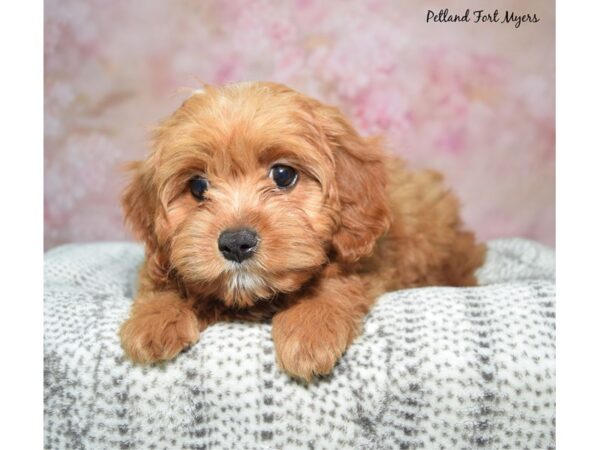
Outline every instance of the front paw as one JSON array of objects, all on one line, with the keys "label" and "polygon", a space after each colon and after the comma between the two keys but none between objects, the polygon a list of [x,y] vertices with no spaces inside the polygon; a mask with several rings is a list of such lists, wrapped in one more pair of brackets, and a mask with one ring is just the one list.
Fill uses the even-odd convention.
[{"label": "front paw", "polygon": [[300,315],[284,311],[273,318],[273,338],[278,362],[282,369],[292,376],[310,382],[314,376],[327,375],[331,373],[336,363],[350,344],[355,334],[355,326],[341,322],[324,322],[320,320],[308,321]]},{"label": "front paw", "polygon": [[126,354],[134,363],[151,363],[174,358],[185,348],[190,346],[198,340],[199,334],[199,323],[192,310],[170,306],[166,308],[147,308],[133,313],[131,317],[125,321],[120,330],[121,345]]}]

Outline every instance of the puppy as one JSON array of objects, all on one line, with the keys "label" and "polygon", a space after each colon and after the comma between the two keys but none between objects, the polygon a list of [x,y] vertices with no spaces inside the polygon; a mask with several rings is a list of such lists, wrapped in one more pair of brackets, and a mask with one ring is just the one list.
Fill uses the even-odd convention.
[{"label": "puppy", "polygon": [[202,330],[214,322],[225,320],[272,320],[272,335],[279,365],[292,376],[309,381],[315,376],[328,374],[360,331],[363,318],[380,294],[397,289],[432,285],[475,286],[474,270],[483,263],[485,248],[477,244],[472,233],[462,229],[457,198],[442,185],[442,176],[430,171],[409,172],[400,160],[384,154],[376,139],[361,137],[339,111],[279,84],[255,82],[207,88],[191,97],[155,130],[153,150],[145,161],[132,164],[133,178],[123,195],[124,212],[137,237],[145,242],[146,258],[140,273],[139,288],[130,315],[119,331],[123,349],[134,362],[145,363],[168,360],[197,341]]}]

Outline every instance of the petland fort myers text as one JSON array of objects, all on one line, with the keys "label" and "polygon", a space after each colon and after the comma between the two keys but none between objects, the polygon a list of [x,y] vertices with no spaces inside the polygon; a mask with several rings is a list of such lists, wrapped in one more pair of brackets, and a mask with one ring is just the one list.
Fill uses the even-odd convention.
[{"label": "petland fort myers text", "polygon": [[426,23],[449,23],[465,22],[474,23],[489,23],[512,24],[515,28],[519,28],[523,23],[536,23],[540,22],[540,18],[534,13],[518,14],[512,11],[505,10],[502,14],[497,8],[492,12],[484,10],[473,10],[467,9],[462,13],[451,13],[447,8],[436,12],[431,10],[427,10],[426,19]]}]

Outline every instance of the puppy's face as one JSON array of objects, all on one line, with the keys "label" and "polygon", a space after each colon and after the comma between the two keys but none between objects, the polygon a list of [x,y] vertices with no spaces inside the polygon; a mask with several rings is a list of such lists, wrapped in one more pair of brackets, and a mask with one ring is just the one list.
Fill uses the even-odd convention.
[{"label": "puppy's face", "polygon": [[124,205],[128,218],[140,237],[146,241],[149,262],[156,265],[154,272],[167,276],[175,273],[190,291],[220,299],[228,306],[245,307],[276,294],[296,291],[330,260],[354,261],[371,251],[374,241],[388,226],[388,213],[385,201],[385,176],[380,153],[373,144],[360,138],[337,111],[280,85],[261,83],[245,83],[221,88],[210,88],[191,97],[156,130],[154,151],[147,160],[136,165],[136,176],[124,194]]}]

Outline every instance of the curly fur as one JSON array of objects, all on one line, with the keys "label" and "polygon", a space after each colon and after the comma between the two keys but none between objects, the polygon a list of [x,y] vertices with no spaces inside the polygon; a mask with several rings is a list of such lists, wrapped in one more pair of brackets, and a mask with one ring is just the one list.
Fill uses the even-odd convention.
[{"label": "curly fur", "polygon": [[[173,358],[184,348],[194,343],[204,328],[217,320],[272,320],[274,342],[280,366],[291,375],[305,380],[328,373],[361,330],[362,319],[379,295],[389,290],[430,285],[474,286],[474,270],[483,263],[485,248],[477,244],[472,233],[462,229],[457,198],[443,186],[441,175],[430,171],[411,172],[400,159],[384,154],[377,139],[361,137],[339,111],[279,84],[258,82],[216,87],[209,86],[189,99],[156,129],[152,154],[144,161],[132,164],[133,178],[122,198],[127,219],[146,247],[146,259],[140,274],[140,288],[129,318],[120,331],[123,348],[132,360],[145,363]],[[216,241],[223,230],[239,226],[255,228],[261,240],[255,255],[242,264],[231,263],[221,256]],[[299,181],[293,189],[281,191],[267,175],[274,163],[289,164],[299,172]],[[196,200],[187,189],[190,178],[201,173],[211,183],[203,201]]]}]

